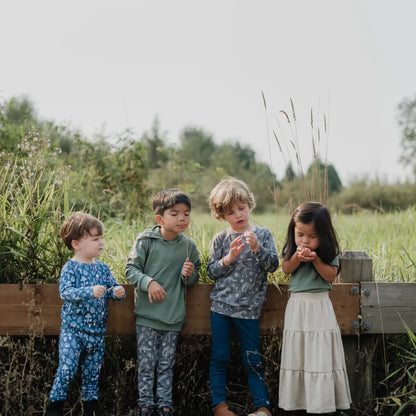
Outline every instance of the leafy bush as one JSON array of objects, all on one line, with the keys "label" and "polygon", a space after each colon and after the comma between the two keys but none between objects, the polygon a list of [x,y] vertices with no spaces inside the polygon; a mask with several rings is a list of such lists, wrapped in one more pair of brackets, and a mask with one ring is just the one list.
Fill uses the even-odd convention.
[{"label": "leafy bush", "polygon": [[0,282],[5,283],[14,282],[27,283],[55,281],[58,277],[62,266],[68,256],[59,236],[61,221],[61,213],[68,210],[65,185],[66,177],[66,170],[54,165],[58,154],[51,150],[48,141],[33,132],[22,141],[15,155],[2,154],[0,160],[0,259],[2,267],[0,269]]}]

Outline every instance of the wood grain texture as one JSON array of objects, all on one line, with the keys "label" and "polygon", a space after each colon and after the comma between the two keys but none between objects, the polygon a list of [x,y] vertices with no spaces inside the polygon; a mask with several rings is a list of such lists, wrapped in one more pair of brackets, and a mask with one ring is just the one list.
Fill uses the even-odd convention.
[{"label": "wood grain texture", "polygon": [[[0,335],[15,335],[36,334],[55,335],[59,334],[61,321],[60,317],[62,302],[59,295],[59,284],[36,284],[26,285],[21,289],[16,284],[0,284]],[[200,335],[210,334],[210,300],[209,295],[213,284],[199,284],[187,291],[186,298],[187,321],[181,333]],[[284,313],[289,295],[288,285],[278,285],[268,284],[266,299],[260,321],[260,328],[262,333],[275,332],[280,333],[283,328]],[[352,335],[357,333],[351,326],[352,321],[358,319],[359,311],[359,295],[351,295],[351,284],[334,284],[330,295],[341,331],[345,335]],[[109,301],[109,316],[107,324],[107,335],[130,335],[135,334],[134,297],[134,288],[130,285],[123,285],[126,291],[126,299],[121,302]]]}]

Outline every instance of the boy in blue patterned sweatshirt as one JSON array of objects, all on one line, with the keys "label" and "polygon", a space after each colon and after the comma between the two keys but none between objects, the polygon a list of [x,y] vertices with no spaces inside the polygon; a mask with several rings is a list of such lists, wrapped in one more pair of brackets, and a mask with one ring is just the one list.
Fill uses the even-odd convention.
[{"label": "boy in blue patterned sweatshirt", "polygon": [[215,186],[209,197],[209,206],[214,217],[229,223],[229,227],[214,236],[207,267],[208,276],[216,282],[210,296],[212,301],[211,313],[212,346],[209,378],[214,416],[237,416],[228,407],[226,400],[226,371],[230,356],[230,334],[235,328],[240,344],[242,359],[247,373],[249,386],[253,397],[255,410],[247,416],[271,416],[270,404],[266,387],[260,353],[259,319],[265,298],[267,286],[267,274],[275,271],[279,264],[278,257],[273,237],[269,229],[250,224],[250,212],[255,206],[254,196],[243,181],[235,179],[225,179]]},{"label": "boy in blue patterned sweatshirt", "polygon": [[64,302],[61,314],[62,320],[59,343],[59,365],[49,398],[50,402],[46,414],[48,416],[63,415],[63,408],[70,384],[76,375],[78,364],[81,364],[82,374],[82,382],[83,416],[104,416],[103,412],[98,405],[98,380],[104,353],[106,324],[108,313],[108,299],[121,300],[125,298],[125,290],[116,281],[107,265],[95,259],[101,254],[104,246],[103,239],[103,224],[96,218],[88,214],[77,212],[68,217],[64,222],[61,228],[61,235],[66,246],[75,254],[64,266],[61,273],[59,287],[60,295]]}]

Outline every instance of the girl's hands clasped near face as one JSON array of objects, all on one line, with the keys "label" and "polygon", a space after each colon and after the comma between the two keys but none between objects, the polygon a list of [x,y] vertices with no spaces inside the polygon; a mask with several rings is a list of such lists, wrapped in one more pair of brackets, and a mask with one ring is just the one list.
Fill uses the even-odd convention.
[{"label": "girl's hands clasped near face", "polygon": [[298,259],[301,261],[305,262],[309,262],[314,261],[317,257],[317,255],[315,251],[313,251],[306,247],[298,246],[296,251]]}]

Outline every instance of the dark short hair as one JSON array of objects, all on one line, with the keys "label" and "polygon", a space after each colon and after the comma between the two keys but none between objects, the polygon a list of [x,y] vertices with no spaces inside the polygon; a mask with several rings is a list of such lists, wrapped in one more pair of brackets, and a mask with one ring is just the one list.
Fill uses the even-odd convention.
[{"label": "dark short hair", "polygon": [[72,245],[72,240],[78,240],[83,237],[87,234],[91,234],[92,229],[96,229],[99,234],[102,235],[104,230],[104,227],[101,221],[92,215],[81,212],[76,212],[67,217],[63,223],[61,227],[61,236],[66,246],[71,250],[73,250]]},{"label": "dark short hair", "polygon": [[186,205],[191,210],[191,203],[189,198],[184,192],[177,188],[169,188],[159,192],[154,196],[152,206],[153,204],[153,210],[156,215],[164,215],[165,210],[169,209],[173,207],[177,204],[182,203]]},{"label": "dark short hair", "polygon": [[[321,258],[324,263],[329,264],[340,252],[340,250],[336,233],[332,223],[330,212],[325,206],[317,202],[305,202],[297,207],[293,213],[290,220],[287,231],[286,240],[282,252],[283,260],[289,260],[296,250],[295,235],[295,228],[296,222],[300,222],[303,224],[313,224],[319,239],[319,246],[316,251],[317,255]],[[340,268],[339,266],[338,271],[339,273]]]}]

